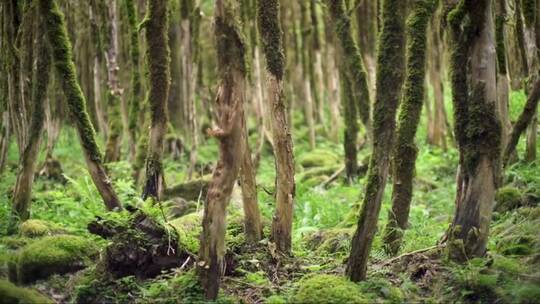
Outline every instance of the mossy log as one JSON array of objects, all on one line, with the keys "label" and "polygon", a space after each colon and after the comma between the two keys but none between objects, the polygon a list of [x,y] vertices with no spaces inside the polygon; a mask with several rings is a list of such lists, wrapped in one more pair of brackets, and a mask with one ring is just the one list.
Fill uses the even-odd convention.
[{"label": "mossy log", "polygon": [[211,181],[211,176],[203,176],[202,178],[193,180],[165,189],[164,194],[164,198],[165,200],[177,197],[180,197],[186,200],[191,201],[196,201],[200,198],[205,199],[207,194],[209,185]]},{"label": "mossy log", "polygon": [[179,245],[179,236],[173,226],[165,226],[141,210],[134,209],[127,219],[98,218],[90,223],[87,228],[92,233],[100,236],[110,241],[109,245],[105,248],[100,261],[106,271],[116,278],[133,275],[142,279],[158,276],[164,270],[181,266],[191,255]]}]

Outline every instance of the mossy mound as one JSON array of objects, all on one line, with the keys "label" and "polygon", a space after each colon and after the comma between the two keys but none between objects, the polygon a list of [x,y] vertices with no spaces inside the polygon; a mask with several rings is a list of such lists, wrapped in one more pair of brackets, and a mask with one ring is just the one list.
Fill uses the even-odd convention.
[{"label": "mossy mound", "polygon": [[193,254],[197,254],[199,250],[199,237],[202,231],[202,213],[192,213],[183,216],[174,220],[168,223],[176,229],[178,236],[179,241],[178,244],[180,247]]},{"label": "mossy mound", "polygon": [[502,221],[494,223],[491,233],[490,233],[495,245],[495,251],[504,255],[518,255],[520,256],[540,254],[540,235],[538,232],[540,229],[540,207],[522,207],[517,210],[508,217],[505,217]]},{"label": "mossy mound", "polygon": [[43,295],[36,291],[26,288],[19,287],[5,280],[0,280],[0,304],[40,304],[53,303],[55,302]]},{"label": "mossy mound", "polygon": [[313,186],[318,185],[324,182],[330,176],[340,169],[341,166],[338,164],[333,164],[333,165],[318,167],[311,167],[307,169],[303,172],[298,175],[298,180],[307,186]]},{"label": "mossy mound", "polygon": [[308,248],[317,252],[333,254],[334,253],[348,253],[349,251],[350,241],[354,232],[354,228],[333,228],[335,229],[320,230],[310,234],[306,236],[305,241]]},{"label": "mossy mound", "polygon": [[326,167],[336,165],[340,163],[339,157],[333,153],[328,151],[315,149],[315,150],[306,153],[302,155],[298,158],[298,163],[304,168],[322,167]]},{"label": "mossy mound", "polygon": [[495,198],[496,202],[495,211],[500,212],[506,212],[518,208],[522,206],[524,201],[523,200],[521,192],[519,189],[513,187],[507,186],[508,187],[503,187],[498,190]]},{"label": "mossy mound", "polygon": [[296,303],[364,303],[368,302],[362,293],[359,286],[343,277],[331,275],[316,275],[303,278],[298,282],[298,286],[291,298],[289,302]]},{"label": "mossy mound", "polygon": [[19,233],[21,236],[33,238],[40,237],[48,235],[57,234],[63,232],[56,224],[42,220],[34,219],[30,219],[20,224],[19,229]]},{"label": "mossy mound", "polygon": [[115,279],[107,275],[103,270],[93,267],[83,271],[80,276],[76,278],[72,284],[75,285],[74,290],[73,299],[75,303],[84,304],[115,303],[134,303],[139,296],[140,298],[140,282],[133,276],[129,276],[119,279]]},{"label": "mossy mound", "polygon": [[46,278],[53,274],[63,274],[79,270],[88,266],[93,258],[97,256],[98,250],[92,241],[88,239],[76,236],[64,235],[48,236],[31,243],[20,250],[19,254],[15,260],[17,281],[27,283]]},{"label": "mossy mound", "polygon": [[10,250],[16,250],[25,246],[33,240],[27,237],[15,236],[7,236],[5,237],[0,238],[0,245]]},{"label": "mossy mound", "polygon": [[277,295],[273,295],[265,299],[264,303],[267,304],[286,304],[287,302],[285,298],[281,296]]},{"label": "mossy mound", "polygon": [[165,199],[168,199],[176,197],[180,197],[188,201],[196,201],[200,198],[203,199],[205,198],[212,178],[211,175],[205,175],[203,177],[170,187],[170,188],[165,189],[164,194]]}]

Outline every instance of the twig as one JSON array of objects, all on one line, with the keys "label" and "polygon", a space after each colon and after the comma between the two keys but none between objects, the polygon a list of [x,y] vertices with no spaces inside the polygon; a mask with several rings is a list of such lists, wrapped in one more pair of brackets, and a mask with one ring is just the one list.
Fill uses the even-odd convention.
[{"label": "twig", "polygon": [[328,178],[320,184],[319,185],[318,187],[321,187],[326,188],[326,186],[335,180],[336,180],[339,175],[345,170],[345,166],[343,166],[335,172]]},{"label": "twig", "polygon": [[381,263],[383,265],[387,265],[406,256],[413,255],[415,254],[424,252],[429,251],[436,248],[441,248],[444,246],[439,245],[435,245],[429,247],[402,254],[396,257],[391,258]]}]

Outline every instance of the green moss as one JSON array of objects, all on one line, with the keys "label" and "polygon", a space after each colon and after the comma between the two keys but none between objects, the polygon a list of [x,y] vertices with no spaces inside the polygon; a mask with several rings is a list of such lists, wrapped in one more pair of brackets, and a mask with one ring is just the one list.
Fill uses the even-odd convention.
[{"label": "green moss", "polygon": [[311,234],[306,237],[305,240],[307,246],[318,253],[329,254],[339,253],[344,254],[348,254],[350,247],[350,240],[354,233],[354,228],[333,228],[331,229],[321,230]]},{"label": "green moss", "polygon": [[285,298],[281,296],[277,295],[273,295],[265,299],[264,303],[267,304],[286,304],[287,302]]},{"label": "green moss", "polygon": [[523,204],[523,200],[522,195],[520,190],[516,188],[509,186],[499,188],[496,194],[495,199],[496,202],[495,211],[500,212],[506,212],[515,209],[519,207]]},{"label": "green moss", "polygon": [[110,277],[104,272],[96,267],[85,270],[75,281],[74,284],[76,285],[73,298],[75,303],[86,304],[115,303],[124,303],[126,304],[135,302],[140,296],[140,290],[141,286],[135,277],[129,276],[118,279],[114,279]]},{"label": "green moss", "polygon": [[537,303],[540,298],[540,287],[538,283],[522,283],[517,285],[510,293],[511,297],[513,303],[531,303],[529,304]]},{"label": "green moss", "polygon": [[89,239],[75,236],[62,235],[56,236],[47,236],[28,245],[21,250],[17,258],[17,277],[18,281],[25,283],[45,278],[55,273],[62,274],[81,269],[89,265],[91,258],[96,256],[98,251],[93,242]]},{"label": "green moss", "polygon": [[53,303],[55,302],[36,291],[26,288],[18,287],[11,283],[5,280],[0,280],[0,304],[38,304]]},{"label": "green moss", "polygon": [[257,17],[261,39],[266,60],[266,65],[269,72],[280,81],[282,79],[284,72],[284,58],[281,25],[279,21],[279,6],[280,4],[278,0],[268,0],[264,1],[257,1]]},{"label": "green moss", "polygon": [[363,296],[359,286],[343,277],[331,275],[315,275],[304,278],[298,282],[298,286],[291,298],[289,302],[296,303],[366,303],[367,299]]},{"label": "green moss", "polygon": [[55,1],[39,1],[40,10],[46,21],[46,27],[48,31],[48,37],[52,50],[55,68],[58,75],[67,101],[70,114],[78,129],[80,140],[84,149],[90,158],[95,161],[101,161],[101,153],[95,139],[95,132],[86,108],[86,100],[77,79],[77,74],[73,60],[72,47],[68,36],[63,14]]},{"label": "green moss", "polygon": [[332,166],[340,163],[338,156],[331,152],[324,150],[319,150],[317,149],[303,154],[298,157],[298,162],[301,166],[305,168],[318,167]]},{"label": "green moss", "polygon": [[20,224],[19,229],[19,235],[26,237],[39,237],[49,235],[53,232],[54,227],[51,223],[44,221],[35,219],[31,219],[24,222]]},{"label": "green moss", "polygon": [[0,245],[6,248],[11,250],[15,250],[25,246],[32,241],[31,240],[31,239],[26,237],[14,236],[8,236],[6,237],[2,237],[0,240]]},{"label": "green moss", "polygon": [[179,247],[191,253],[196,255],[199,251],[199,238],[202,231],[202,215],[199,213],[192,213],[179,218],[172,221],[170,223],[176,230],[178,234],[179,240]]},{"label": "green moss", "polygon": [[394,285],[386,278],[374,277],[359,284],[362,291],[369,298],[369,302],[378,302],[391,303],[403,303],[406,299],[404,294],[402,290]]}]

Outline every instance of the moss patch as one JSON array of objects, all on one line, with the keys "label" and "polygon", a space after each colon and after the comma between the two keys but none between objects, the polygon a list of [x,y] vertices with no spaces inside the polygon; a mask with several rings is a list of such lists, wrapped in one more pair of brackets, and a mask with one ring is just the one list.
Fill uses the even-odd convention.
[{"label": "moss patch", "polygon": [[0,280],[0,304],[36,304],[55,303],[50,299],[36,291],[30,289],[18,287],[15,285],[5,280]]},{"label": "moss patch", "polygon": [[513,187],[507,186],[508,187],[503,187],[498,190],[495,198],[496,202],[495,211],[500,212],[506,212],[520,207],[523,203],[521,192],[519,189]]},{"label": "moss patch", "polygon": [[28,283],[40,279],[46,278],[55,273],[60,274],[67,273],[84,268],[90,264],[91,259],[97,255],[98,249],[91,240],[76,236],[62,235],[57,236],[51,236],[45,237],[30,244],[23,248],[16,259],[17,271],[17,280],[23,283]]},{"label": "moss patch", "polygon": [[366,303],[367,299],[363,296],[359,286],[354,283],[349,281],[343,277],[331,275],[315,275],[303,279],[298,283],[298,287],[289,301],[295,303]]},{"label": "moss patch", "polygon": [[313,151],[306,153],[302,155],[298,158],[298,162],[302,167],[307,168],[317,167],[332,166],[340,163],[338,156],[333,153],[323,150],[313,150]]}]

